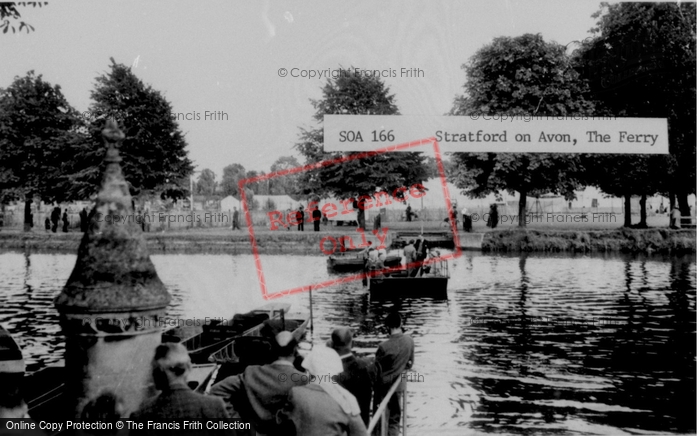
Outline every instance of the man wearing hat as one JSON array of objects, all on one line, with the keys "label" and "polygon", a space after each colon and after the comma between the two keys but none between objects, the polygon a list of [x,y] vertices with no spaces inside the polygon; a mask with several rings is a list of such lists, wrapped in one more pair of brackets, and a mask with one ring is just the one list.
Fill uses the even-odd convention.
[{"label": "man wearing hat", "polygon": [[132,414],[131,418],[141,421],[156,421],[190,419],[223,419],[229,417],[222,400],[193,392],[187,383],[187,378],[191,369],[191,361],[187,350],[183,345],[176,343],[164,343],[156,347],[154,359],[152,363],[153,377],[155,388],[161,391],[159,395],[144,402],[138,411]]},{"label": "man wearing hat", "polygon": [[[285,435],[292,434],[307,436],[367,436],[367,430],[360,416],[360,409],[356,399],[350,392],[337,383],[337,378],[343,368],[340,357],[332,349],[322,346],[316,346],[304,360],[302,364],[309,372],[312,383],[302,386],[292,388],[289,393],[288,400],[277,416],[278,421],[286,430]],[[294,426],[294,431],[290,431],[289,425]]]},{"label": "man wearing hat", "polygon": [[273,435],[282,434],[281,430],[275,420],[275,415],[284,405],[290,390],[296,386],[302,386],[308,383],[308,376],[296,370],[293,364],[297,350],[297,342],[290,331],[282,331],[275,336],[277,360],[269,364],[248,366],[242,374],[228,377],[213,386],[209,394],[223,398],[244,421],[251,422],[259,435]]},{"label": "man wearing hat", "polygon": [[331,338],[327,343],[327,346],[335,350],[341,359],[343,367],[343,372],[337,377],[337,382],[355,396],[359,404],[361,417],[366,426],[369,424],[369,416],[373,387],[376,381],[379,371],[375,363],[368,359],[363,359],[354,355],[352,351],[352,345],[353,335],[351,329],[344,327],[335,329],[332,333]]},{"label": "man wearing hat", "polygon": [[[395,381],[400,377],[403,371],[412,367],[414,360],[414,343],[411,337],[403,333],[403,320],[399,312],[392,312],[385,319],[385,325],[389,332],[389,339],[381,343],[378,348],[375,357],[377,363],[381,369],[381,378],[376,385],[375,396],[375,408],[379,405],[386,395]],[[389,400],[387,407],[389,414],[389,436],[398,436],[401,418],[401,408],[398,396],[395,392]]]}]

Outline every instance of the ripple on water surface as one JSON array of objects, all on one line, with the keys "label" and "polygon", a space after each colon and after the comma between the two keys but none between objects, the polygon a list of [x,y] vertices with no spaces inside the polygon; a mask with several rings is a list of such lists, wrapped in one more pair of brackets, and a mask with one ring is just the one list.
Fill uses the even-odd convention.
[{"label": "ripple on water surface", "polygon": [[[314,343],[323,344],[334,326],[351,326],[356,332],[355,349],[369,355],[386,336],[382,326],[383,317],[397,306],[406,317],[406,329],[416,340],[415,375],[409,385],[409,428],[462,427],[468,432],[604,434],[666,431],[695,432],[695,360],[696,266],[694,258],[659,258],[484,255],[468,253],[452,262],[448,301],[413,299],[400,302],[370,302],[359,281],[313,291]],[[75,261],[74,255],[0,253],[0,322],[19,338],[30,371],[61,362],[64,346],[52,300],[67,280]],[[166,315],[173,319],[226,317],[264,304],[252,256],[194,255],[153,255],[152,260],[173,298]],[[263,271],[269,293],[335,278],[326,271],[324,258],[317,256],[269,256],[262,256]],[[305,293],[282,298],[293,304],[293,311],[308,311],[309,295]]]}]

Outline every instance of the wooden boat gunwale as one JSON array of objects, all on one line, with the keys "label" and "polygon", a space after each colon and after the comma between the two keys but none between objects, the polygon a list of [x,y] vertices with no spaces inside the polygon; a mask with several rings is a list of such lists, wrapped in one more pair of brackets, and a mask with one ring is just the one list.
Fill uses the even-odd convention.
[{"label": "wooden boat gunwale", "polygon": [[[235,338],[225,346],[209,356],[209,362],[220,364],[227,363],[234,363],[238,361],[238,357],[234,353],[233,349],[236,339],[246,336],[256,336],[261,337],[259,328],[255,331],[247,331],[246,333]],[[306,315],[301,319],[299,314],[295,314],[290,317],[285,319],[285,321],[293,321],[301,323],[296,326],[292,333],[297,341],[300,341],[305,333],[310,321],[310,316]]]}]

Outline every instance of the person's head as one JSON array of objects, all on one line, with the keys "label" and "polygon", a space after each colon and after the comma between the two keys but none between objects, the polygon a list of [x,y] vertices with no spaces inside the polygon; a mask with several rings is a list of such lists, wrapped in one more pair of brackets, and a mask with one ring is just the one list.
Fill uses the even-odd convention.
[{"label": "person's head", "polygon": [[22,393],[22,389],[23,373],[0,373],[0,398],[0,418],[22,418],[27,417],[28,407],[23,398]]},{"label": "person's head", "polygon": [[411,245],[415,243],[415,240],[414,239],[410,239],[408,243],[408,245]]},{"label": "person's head", "polygon": [[153,376],[155,385],[157,389],[162,390],[167,389],[176,384],[186,384],[188,375],[191,368],[191,361],[187,349],[182,345],[178,343],[162,343],[156,349],[153,364]]},{"label": "person's head", "polygon": [[352,346],[353,334],[350,328],[344,327],[334,329],[332,333],[331,338],[326,345],[331,348],[335,350],[340,356],[351,353]]},{"label": "person's head", "polygon": [[385,318],[384,322],[385,326],[391,331],[399,329],[402,327],[403,320],[399,312],[392,312]]},{"label": "person's head", "polygon": [[331,377],[343,372],[343,367],[342,362],[338,353],[330,348],[322,346],[316,346],[313,349],[302,362],[302,367],[307,370],[308,370],[311,375],[320,376],[327,376],[329,373]]},{"label": "person's head", "polygon": [[108,391],[106,391],[89,401],[82,410],[81,419],[88,422],[113,422],[123,417],[124,411],[124,405],[120,398],[115,393]]},{"label": "person's head", "polygon": [[292,333],[288,331],[282,331],[275,336],[275,346],[276,354],[279,359],[285,359],[293,361],[296,355],[297,350],[298,342],[294,337]]}]

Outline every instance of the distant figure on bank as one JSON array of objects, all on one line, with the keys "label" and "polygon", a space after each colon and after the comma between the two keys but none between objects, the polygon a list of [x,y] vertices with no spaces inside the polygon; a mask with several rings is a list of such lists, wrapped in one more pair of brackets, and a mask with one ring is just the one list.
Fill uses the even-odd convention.
[{"label": "distant figure on bank", "polygon": [[88,213],[85,207],[83,207],[83,209],[79,212],[80,222],[80,228],[82,233],[86,233],[88,226]]},{"label": "distant figure on bank", "polygon": [[301,436],[367,436],[367,430],[360,415],[360,408],[354,395],[336,382],[338,374],[343,373],[343,366],[340,358],[334,350],[323,346],[316,346],[303,361],[302,366],[309,371],[310,376],[314,381],[310,384],[291,388],[287,402],[277,415],[277,422],[282,426],[288,425],[281,434],[287,435],[294,434]]},{"label": "distant figure on bank", "polygon": [[380,230],[381,228],[381,214],[379,213],[375,216],[373,226],[373,230]]},{"label": "distant figure on bank", "polygon": [[242,374],[228,377],[211,387],[210,394],[224,399],[230,409],[239,415],[242,420],[250,422],[258,433],[269,435],[276,435],[281,434],[276,419],[276,414],[284,405],[290,390],[295,386],[300,386],[308,383],[308,377],[298,371],[293,365],[297,352],[297,342],[290,331],[282,331],[275,336],[277,360],[269,364],[248,366]]},{"label": "distant figure on bank", "polygon": [[358,402],[360,409],[360,415],[366,426],[370,423],[370,407],[373,388],[378,378],[379,370],[376,364],[368,359],[362,359],[354,355],[352,351],[352,344],[353,336],[352,331],[348,328],[344,327],[335,329],[332,333],[331,338],[326,344],[336,351],[342,362],[343,368],[343,372],[338,375],[337,382],[355,396]]},{"label": "distant figure on bank", "polygon": [[155,388],[161,391],[159,395],[144,402],[139,410],[131,415],[132,419],[142,421],[157,421],[161,422],[174,420],[195,419],[216,420],[229,418],[223,399],[199,394],[191,390],[187,383],[187,377],[191,369],[191,361],[187,350],[183,345],[176,343],[162,343],[156,349],[152,366]]},{"label": "distant figure on bank", "polygon": [[[84,407],[81,414],[81,420],[84,422],[96,423],[97,422],[105,422],[113,424],[124,417],[124,405],[120,398],[111,392],[107,391],[89,401]],[[86,431],[87,434],[100,435],[110,435],[117,434],[118,430],[114,428],[110,430],[98,430]]]},{"label": "distant figure on bank", "polygon": [[236,206],[234,209],[232,219],[232,230],[240,230],[239,221],[239,212]]},{"label": "distant figure on bank", "polygon": [[51,229],[51,222],[49,216],[47,216],[44,223],[46,232],[49,232]]},{"label": "distant figure on bank", "polygon": [[55,207],[52,211],[51,215],[52,229],[51,227],[52,232],[57,233],[58,223],[61,217],[61,210],[59,207]]},{"label": "distant figure on bank", "polygon": [[63,225],[63,229],[62,227],[63,232],[68,232],[69,222],[68,214],[67,213],[68,209],[65,209],[62,217]]},{"label": "distant figure on bank", "polygon": [[146,230],[146,215],[145,210],[141,210],[139,214],[140,223],[142,231],[143,232],[147,231]]},{"label": "distant figure on bank", "polygon": [[674,206],[671,212],[671,228],[674,229],[679,229],[680,227],[681,214],[679,208],[676,206]]},{"label": "distant figure on bank", "polygon": [[472,228],[472,219],[470,215],[466,206],[462,209],[461,214],[462,212],[463,230],[466,232],[471,232]]},{"label": "distant figure on bank", "polygon": [[320,231],[320,226],[322,215],[321,211],[319,210],[318,206],[315,206],[313,211],[312,214],[314,229],[315,233]]},{"label": "distant figure on bank", "polygon": [[[392,312],[385,318],[385,325],[389,331],[389,339],[381,343],[377,350],[375,360],[377,364],[381,369],[381,378],[376,385],[374,405],[375,410],[382,401],[395,381],[399,378],[404,370],[411,368],[414,361],[414,343],[411,337],[403,333],[402,327],[403,321],[401,315],[397,312]],[[387,409],[389,413],[389,435],[395,436],[399,434],[401,411],[398,394],[394,393],[388,402]]]},{"label": "distant figure on bank", "polygon": [[143,216],[144,220],[143,229],[144,232],[150,232],[151,221],[151,218],[149,209],[145,209],[144,212]]},{"label": "distant figure on bank", "polygon": [[495,229],[498,223],[498,211],[497,206],[495,203],[490,206],[489,216],[487,226],[493,229]]},{"label": "distant figure on bank", "polygon": [[409,204],[406,209],[406,220],[407,222],[411,222],[412,220],[412,212],[411,207]]},{"label": "distant figure on bank", "polygon": [[300,206],[298,211],[297,211],[296,215],[298,226],[298,231],[304,231],[304,222],[305,214],[303,210],[303,206]]}]

